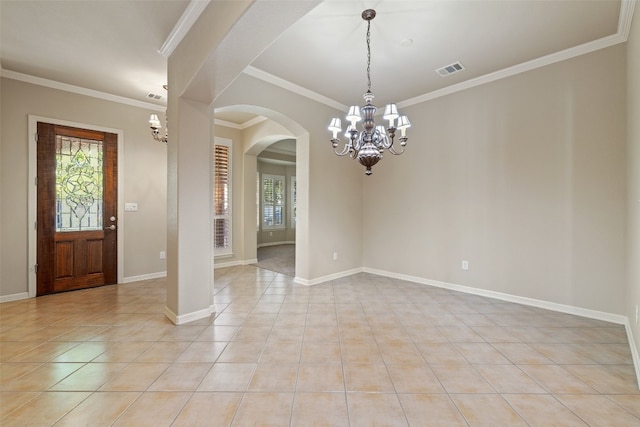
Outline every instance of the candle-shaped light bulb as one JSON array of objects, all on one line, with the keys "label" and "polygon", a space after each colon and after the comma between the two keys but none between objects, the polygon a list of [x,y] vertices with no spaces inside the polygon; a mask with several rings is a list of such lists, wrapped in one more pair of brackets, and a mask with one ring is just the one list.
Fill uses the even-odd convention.
[{"label": "candle-shaped light bulb", "polygon": [[342,130],[341,124],[341,120],[338,118],[333,118],[328,128],[332,132],[333,136],[332,139],[336,139],[337,138],[337,134]]},{"label": "candle-shaped light bulb", "polygon": [[401,116],[398,121],[398,127],[401,131],[401,136],[404,137],[406,136],[406,129],[412,126],[411,125],[407,116]]},{"label": "candle-shaped light bulb", "polygon": [[393,104],[387,104],[385,108],[385,113],[384,111],[383,119],[388,120],[389,122],[389,127],[392,128],[394,127],[395,119],[399,117],[399,115],[396,104],[391,103]]},{"label": "candle-shaped light bulb", "polygon": [[360,110],[358,106],[351,106],[346,117],[347,120],[351,122],[351,126],[355,129],[356,125],[356,121],[357,122],[361,120]]}]

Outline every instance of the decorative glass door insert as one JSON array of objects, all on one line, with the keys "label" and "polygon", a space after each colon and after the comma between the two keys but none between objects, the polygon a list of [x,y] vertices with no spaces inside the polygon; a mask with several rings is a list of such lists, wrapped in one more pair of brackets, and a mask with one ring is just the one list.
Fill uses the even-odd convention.
[{"label": "decorative glass door insert", "polygon": [[57,232],[103,230],[103,146],[102,141],[56,135],[56,204],[55,227]]}]

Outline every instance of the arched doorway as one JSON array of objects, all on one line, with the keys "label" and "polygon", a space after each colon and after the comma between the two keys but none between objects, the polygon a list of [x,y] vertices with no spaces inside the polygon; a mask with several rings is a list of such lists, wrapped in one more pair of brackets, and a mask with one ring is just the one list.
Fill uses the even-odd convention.
[{"label": "arched doorway", "polygon": [[[295,161],[296,201],[295,233],[291,235],[295,243],[295,277],[304,280],[309,279],[308,214],[309,139],[309,133],[293,120],[273,110],[251,105],[235,105],[215,108],[214,113],[214,123],[218,126],[231,126],[241,133],[242,142],[242,187],[241,204],[242,208],[241,223],[243,259],[246,263],[257,261],[258,235],[262,215],[259,211],[259,202],[256,197],[259,187],[258,176],[258,156],[267,148],[282,141],[295,141]],[[230,120],[242,120],[240,124]],[[286,187],[290,189],[290,181]],[[284,216],[291,218],[291,214]]]}]

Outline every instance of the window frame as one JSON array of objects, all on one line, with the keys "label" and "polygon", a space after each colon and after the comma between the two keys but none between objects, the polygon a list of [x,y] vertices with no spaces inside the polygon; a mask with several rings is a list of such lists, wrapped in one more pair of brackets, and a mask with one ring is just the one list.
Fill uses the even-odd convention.
[{"label": "window frame", "polygon": [[[212,228],[214,252],[214,258],[221,257],[228,257],[233,256],[233,141],[225,138],[214,137],[213,156],[213,172],[212,176],[213,184],[213,197]],[[226,214],[216,214],[216,203],[217,199],[216,194],[217,189],[216,180],[217,173],[216,164],[216,146],[224,146],[228,148],[227,173],[228,178],[227,199],[228,210]],[[216,243],[216,234],[215,222],[219,219],[227,219],[228,223],[228,236],[226,237],[228,241],[228,246],[219,248]]]},{"label": "window frame", "polygon": [[[260,214],[261,220],[261,230],[282,230],[286,229],[286,223],[287,217],[286,208],[287,210],[286,193],[287,189],[286,182],[286,176],[263,173],[260,180],[261,204]],[[266,179],[274,179],[274,190],[276,181],[281,181],[283,186],[282,202],[281,206],[275,203],[269,204],[265,203],[265,199],[264,188]],[[265,206],[273,206],[273,212],[274,222],[276,217],[275,213],[277,205],[282,207],[282,216],[283,216],[281,224],[267,225],[265,223]],[[274,193],[274,201],[275,199],[275,191]]]}]

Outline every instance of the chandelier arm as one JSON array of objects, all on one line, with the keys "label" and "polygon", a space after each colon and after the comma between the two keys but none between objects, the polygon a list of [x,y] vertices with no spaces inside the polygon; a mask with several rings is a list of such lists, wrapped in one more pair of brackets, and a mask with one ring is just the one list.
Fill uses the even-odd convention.
[{"label": "chandelier arm", "polygon": [[406,147],[402,146],[401,151],[396,151],[395,147],[392,144],[388,149],[389,152],[394,155],[400,155],[404,153]]},{"label": "chandelier arm", "polygon": [[342,151],[338,151],[337,146],[340,141],[339,139],[335,139],[331,141],[333,145],[334,149],[334,153],[339,156],[344,156],[348,154],[352,151],[352,148],[350,143],[345,143],[344,147]]}]

